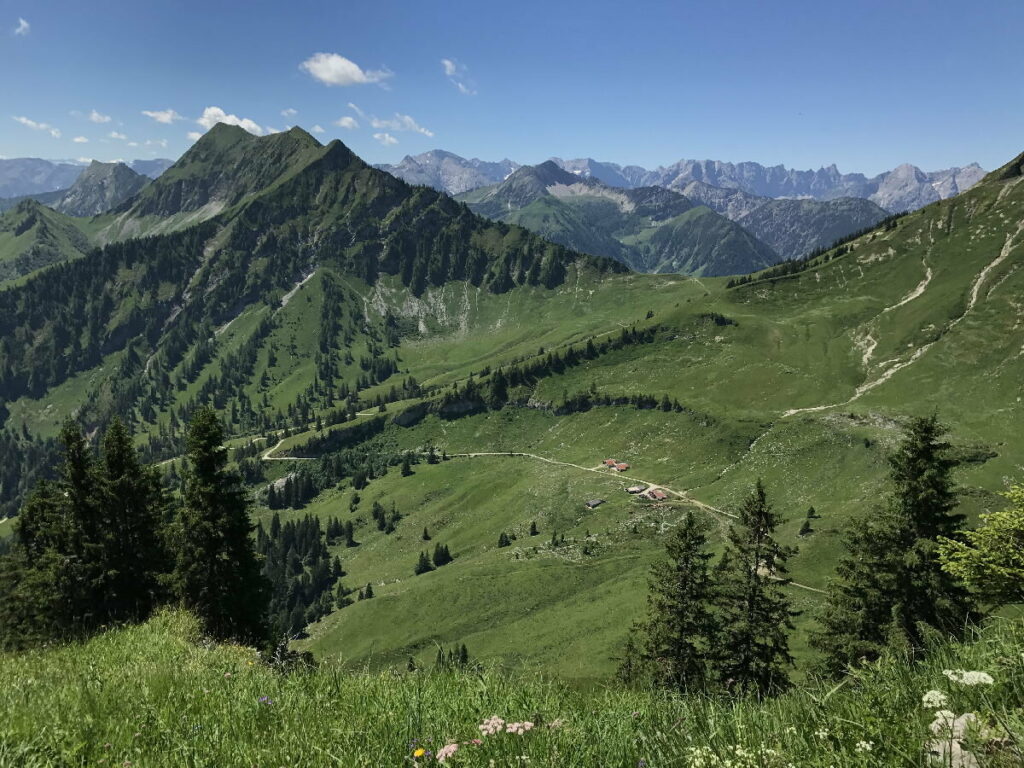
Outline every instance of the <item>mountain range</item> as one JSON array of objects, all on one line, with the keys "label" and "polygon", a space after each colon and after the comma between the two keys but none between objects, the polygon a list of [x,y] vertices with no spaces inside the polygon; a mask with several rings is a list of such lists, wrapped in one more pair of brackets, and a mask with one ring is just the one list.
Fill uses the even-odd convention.
[{"label": "mountain range", "polygon": [[[54,192],[69,189],[78,177],[90,166],[91,162],[52,161],[35,158],[2,158],[0,162],[0,198],[17,198]],[[175,162],[168,159],[140,159],[124,164],[134,172],[150,178],[156,178]]]},{"label": "mountain range", "polygon": [[561,168],[551,160],[539,165],[518,168],[501,183],[462,194],[456,198],[467,203],[472,210],[491,219],[518,224],[553,241],[578,251],[617,259],[637,272],[670,272],[700,275],[729,275],[759,270],[780,261],[779,255],[741,227],[707,207],[695,204],[682,195],[660,187],[621,189],[610,187],[593,177],[580,177]]},{"label": "mountain range", "polygon": [[[586,158],[569,160],[551,158],[560,167],[584,178],[594,178],[609,186],[625,188],[661,186],[685,193],[686,185],[697,182],[720,188],[735,189],[760,197],[828,200],[843,197],[866,198],[890,213],[913,210],[940,199],[945,199],[968,189],[986,174],[977,163],[928,173],[907,164],[869,178],[861,173],[840,173],[836,166],[804,171],[750,162],[733,163],[710,160],[681,160],[671,165],[650,170],[637,166],[625,166]],[[396,166],[379,166],[411,183],[424,184],[455,194],[500,182],[519,165],[507,160],[497,163],[465,159],[448,152],[436,150],[415,156],[408,156]]]},{"label": "mountain range", "polygon": [[[325,145],[299,129],[263,137],[217,124],[170,169],[113,210],[91,218],[72,218],[29,199],[0,218],[4,237],[14,240],[42,232],[66,249],[83,248],[66,262],[26,269],[0,291],[0,515],[14,514],[28,489],[57,459],[52,438],[71,415],[93,435],[118,414],[134,431],[136,443],[174,485],[180,476],[184,424],[199,405],[211,402],[220,413],[232,455],[263,531],[310,517],[350,533],[324,541],[351,591],[372,584],[372,599],[353,600],[341,589],[310,605],[300,590],[282,593],[283,608],[304,630],[296,647],[361,668],[430,664],[438,648],[466,644],[474,658],[581,680],[607,679],[630,626],[643,614],[650,564],[663,555],[665,537],[688,511],[707,519],[712,549],[759,478],[780,518],[779,541],[794,548],[785,588],[798,612],[791,647],[802,663],[812,660],[806,640],[850,518],[888,492],[888,457],[908,416],[940,412],[956,460],[960,510],[971,518],[1005,503],[996,493],[1021,472],[1024,428],[1021,295],[1024,285],[1024,155],[962,192],[886,222],[814,257],[733,278],[636,273],[613,259],[579,253],[508,222],[486,220],[459,201],[370,167],[337,140]],[[472,203],[500,216],[502,207],[547,205],[553,213],[582,217],[593,206],[607,217],[612,241],[634,244],[619,228],[703,214],[719,228],[737,223],[688,197],[659,187],[616,189],[549,164],[523,171],[499,195]],[[421,552],[444,545],[452,560],[414,576]],[[737,219],[766,208],[743,198],[731,202]],[[642,498],[625,490],[638,484],[662,492]],[[593,237],[608,235],[592,216]],[[609,458],[630,467],[602,470]]]}]

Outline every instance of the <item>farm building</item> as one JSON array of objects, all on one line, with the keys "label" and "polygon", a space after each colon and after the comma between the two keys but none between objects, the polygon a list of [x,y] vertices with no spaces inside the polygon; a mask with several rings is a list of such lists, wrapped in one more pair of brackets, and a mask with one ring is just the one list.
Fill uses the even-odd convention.
[{"label": "farm building", "polygon": [[653,500],[660,501],[669,498],[666,492],[660,489],[653,489],[648,493],[648,497]]},{"label": "farm building", "polygon": [[615,469],[620,472],[629,470],[630,466],[628,463],[623,462],[615,464]]},{"label": "farm building", "polygon": [[647,486],[643,485],[635,485],[629,487],[625,489],[627,493],[632,494],[638,494],[642,493],[647,490]]},{"label": "farm building", "polygon": [[603,461],[604,466],[609,467],[614,467],[618,463],[616,459],[609,458]]},{"label": "farm building", "polygon": [[599,506],[606,502],[602,499],[593,499],[586,502],[586,507],[589,509],[594,509]]}]

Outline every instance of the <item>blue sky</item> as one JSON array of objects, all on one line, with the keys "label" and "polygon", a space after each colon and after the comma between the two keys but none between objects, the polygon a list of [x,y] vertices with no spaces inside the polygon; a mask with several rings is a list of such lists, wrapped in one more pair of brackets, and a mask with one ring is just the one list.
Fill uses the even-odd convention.
[{"label": "blue sky", "polygon": [[298,124],[324,140],[339,138],[370,162],[395,162],[405,155],[440,147],[465,156],[535,163],[552,156],[593,158],[652,167],[685,158],[742,160],[812,169],[835,162],[841,170],[873,174],[907,161],[929,170],[977,161],[991,170],[1024,149],[1024,57],[1020,56],[1024,3],[1019,0],[932,1],[716,0],[659,3],[586,1],[447,2],[200,2],[0,0],[0,155],[96,159],[176,157],[216,118],[227,115],[259,133]]}]

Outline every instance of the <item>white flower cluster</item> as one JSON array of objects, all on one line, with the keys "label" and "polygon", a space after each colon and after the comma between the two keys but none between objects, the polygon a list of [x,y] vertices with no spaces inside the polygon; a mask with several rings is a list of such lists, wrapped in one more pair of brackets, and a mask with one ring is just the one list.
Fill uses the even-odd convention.
[{"label": "white flower cluster", "polygon": [[858,752],[869,752],[873,750],[874,743],[871,741],[861,740],[856,744],[855,749]]},{"label": "white flower cluster", "polygon": [[948,705],[948,698],[941,690],[928,690],[922,697],[922,704],[925,709],[941,709]]},{"label": "white flower cluster", "polygon": [[995,681],[988,673],[981,671],[949,670],[943,670],[944,675],[953,682],[965,685],[972,686],[981,684],[988,685],[992,685]]}]

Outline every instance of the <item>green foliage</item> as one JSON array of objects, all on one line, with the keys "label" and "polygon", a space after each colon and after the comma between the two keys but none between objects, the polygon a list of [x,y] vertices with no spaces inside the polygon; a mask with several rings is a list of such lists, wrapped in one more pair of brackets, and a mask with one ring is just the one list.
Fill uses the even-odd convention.
[{"label": "green foliage", "polygon": [[182,494],[183,505],[175,522],[173,534],[175,563],[171,581],[175,594],[184,606],[196,612],[208,632],[214,637],[258,643],[266,639],[265,614],[268,596],[250,536],[253,528],[249,518],[247,496],[238,479],[228,468],[222,428],[215,412],[208,407],[196,413],[190,425],[187,439],[188,459]]},{"label": "green foliage", "polygon": [[979,598],[994,606],[1024,603],[1024,486],[1014,485],[1004,495],[1011,504],[1001,510],[982,515],[981,527],[963,532],[963,540],[943,537],[939,539],[939,558],[945,571],[964,582]]}]

